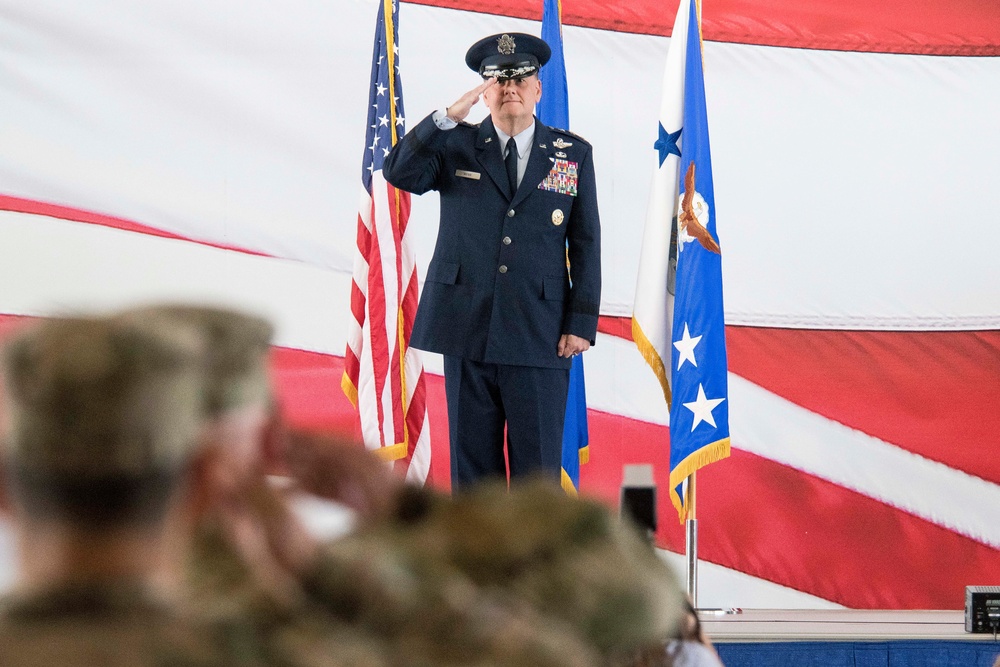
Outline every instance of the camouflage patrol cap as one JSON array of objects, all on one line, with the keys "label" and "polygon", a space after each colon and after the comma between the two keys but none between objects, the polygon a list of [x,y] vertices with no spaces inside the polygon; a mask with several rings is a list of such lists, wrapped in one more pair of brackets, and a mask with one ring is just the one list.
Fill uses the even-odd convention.
[{"label": "camouflage patrol cap", "polygon": [[271,396],[268,369],[268,354],[274,327],[266,320],[256,315],[218,307],[170,304],[141,307],[122,312],[119,317],[126,321],[140,322],[155,327],[164,321],[182,324],[194,328],[207,340],[205,360],[206,382],[204,409],[208,417],[214,417],[231,410],[253,403],[266,401]]},{"label": "camouflage patrol cap", "polygon": [[30,328],[4,346],[2,357],[7,422],[3,445],[5,463],[35,478],[80,480],[118,478],[140,478],[153,473],[180,468],[192,452],[199,423],[203,380],[200,362],[205,349],[202,339],[186,327],[162,327],[154,332],[107,319],[50,319]]}]

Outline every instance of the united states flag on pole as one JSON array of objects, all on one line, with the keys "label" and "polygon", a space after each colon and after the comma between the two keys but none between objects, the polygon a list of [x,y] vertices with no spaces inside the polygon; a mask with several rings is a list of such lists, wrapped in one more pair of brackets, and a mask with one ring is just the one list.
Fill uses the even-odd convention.
[{"label": "united states flag on pole", "polygon": [[377,15],[368,112],[368,126],[361,174],[362,188],[357,227],[357,246],[351,291],[351,312],[342,389],[358,410],[365,445],[388,461],[399,461],[405,468],[406,481],[423,485],[430,470],[430,430],[427,418],[425,382],[419,353],[408,345],[418,297],[417,273],[407,229],[410,206],[409,194],[388,184],[381,173],[384,158],[405,130],[401,82],[398,65],[398,4],[392,0],[383,0]]},{"label": "united states flag on pole", "polygon": [[730,455],[727,364],[722,289],[721,251],[716,230],[715,205],[705,99],[700,27],[695,1],[682,0],[675,20],[666,65],[656,148],[657,160],[647,212],[632,319],[633,339],[659,379],[670,410],[670,497],[683,523],[688,511],[688,499],[682,490],[684,480],[702,466]]}]

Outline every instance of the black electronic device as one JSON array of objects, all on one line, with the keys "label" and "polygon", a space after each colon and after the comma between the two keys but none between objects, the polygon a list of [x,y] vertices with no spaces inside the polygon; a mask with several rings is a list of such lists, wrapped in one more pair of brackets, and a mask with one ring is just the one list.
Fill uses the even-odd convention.
[{"label": "black electronic device", "polygon": [[624,466],[621,490],[621,500],[620,511],[623,516],[628,516],[640,529],[644,529],[651,538],[657,529],[656,490],[652,465],[646,464],[631,464]]},{"label": "black electronic device", "polygon": [[965,631],[973,633],[987,633],[996,635],[1000,627],[1000,586],[967,586],[965,598]]}]

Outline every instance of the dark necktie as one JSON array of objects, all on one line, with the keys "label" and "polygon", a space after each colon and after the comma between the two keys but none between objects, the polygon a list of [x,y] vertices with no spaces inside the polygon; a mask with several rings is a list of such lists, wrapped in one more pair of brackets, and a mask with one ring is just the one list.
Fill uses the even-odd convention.
[{"label": "dark necktie", "polygon": [[513,196],[517,189],[517,166],[518,158],[515,141],[512,138],[507,141],[507,155],[505,159],[505,164],[509,182],[511,196]]}]

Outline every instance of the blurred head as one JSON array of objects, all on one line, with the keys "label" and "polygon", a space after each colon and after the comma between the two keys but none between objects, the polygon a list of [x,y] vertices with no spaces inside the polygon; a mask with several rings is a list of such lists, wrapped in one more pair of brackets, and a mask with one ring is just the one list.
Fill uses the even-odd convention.
[{"label": "blurred head", "polygon": [[185,327],[205,340],[204,368],[205,388],[202,406],[204,418],[201,440],[203,446],[217,449],[231,472],[241,474],[259,465],[263,456],[267,429],[275,409],[268,368],[268,356],[274,327],[264,319],[247,313],[215,307],[184,305],[159,305],[133,309],[120,314],[119,319],[155,329],[161,326]]},{"label": "blurred head", "polygon": [[156,328],[162,323],[172,327],[185,326],[192,328],[206,341],[205,361],[206,381],[204,408],[208,419],[217,418],[250,406],[267,406],[271,398],[267,361],[273,328],[268,321],[255,315],[228,309],[204,306],[168,304],[141,307],[121,312],[118,317],[124,321]]},{"label": "blurred head", "polygon": [[7,344],[2,355],[5,409],[2,455],[8,490],[16,511],[27,519],[69,522],[78,528],[97,530],[151,524],[161,520],[195,450],[201,418],[204,377],[202,370],[203,340],[186,327],[166,326],[152,330],[109,319],[51,319],[30,328]]}]

